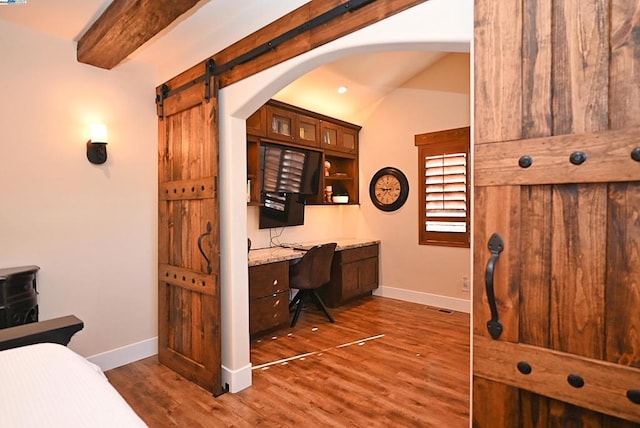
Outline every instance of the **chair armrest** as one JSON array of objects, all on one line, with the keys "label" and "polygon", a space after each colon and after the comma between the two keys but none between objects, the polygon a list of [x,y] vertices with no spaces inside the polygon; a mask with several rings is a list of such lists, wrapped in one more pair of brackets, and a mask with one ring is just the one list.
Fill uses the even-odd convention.
[{"label": "chair armrest", "polygon": [[0,329],[0,350],[8,349],[23,346],[39,343],[58,343],[66,346],[73,335],[84,327],[84,323],[78,318],[72,315],[61,317],[49,320],[21,325],[4,329]]}]

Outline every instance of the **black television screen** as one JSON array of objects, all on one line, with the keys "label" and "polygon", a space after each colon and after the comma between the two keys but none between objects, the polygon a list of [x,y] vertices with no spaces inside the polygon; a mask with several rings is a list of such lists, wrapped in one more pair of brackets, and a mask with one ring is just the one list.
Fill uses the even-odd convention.
[{"label": "black television screen", "polygon": [[322,164],[322,152],[273,144],[261,144],[260,166],[261,170],[262,186],[261,191],[268,193],[293,193],[306,195],[317,194]]},{"label": "black television screen", "polygon": [[262,204],[259,211],[259,229],[263,229],[290,226],[304,225],[304,197],[298,194],[262,193]]}]

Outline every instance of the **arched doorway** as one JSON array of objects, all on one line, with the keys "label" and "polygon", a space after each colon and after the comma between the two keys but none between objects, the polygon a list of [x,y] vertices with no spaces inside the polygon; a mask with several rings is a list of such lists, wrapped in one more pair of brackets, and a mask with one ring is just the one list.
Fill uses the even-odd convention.
[{"label": "arched doorway", "polygon": [[473,16],[471,4],[463,0],[451,1],[431,0],[285,62],[220,90],[220,188],[222,328],[222,341],[223,383],[229,383],[230,391],[236,392],[251,385],[251,364],[249,358],[248,298],[248,279],[246,257],[246,200],[245,196],[246,174],[245,119],[278,91],[294,80],[320,65],[345,57],[364,53],[399,50],[415,50],[453,52],[468,52],[472,38]]}]

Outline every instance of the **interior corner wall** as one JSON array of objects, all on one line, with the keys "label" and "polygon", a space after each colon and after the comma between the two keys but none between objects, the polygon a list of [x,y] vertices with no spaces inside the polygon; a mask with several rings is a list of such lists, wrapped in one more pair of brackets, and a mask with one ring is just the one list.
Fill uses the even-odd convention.
[{"label": "interior corner wall", "polygon": [[[2,207],[0,211],[0,267],[35,265],[40,267],[37,277],[38,297],[41,320],[72,314],[84,320],[85,327],[71,339],[70,347],[86,357],[154,338],[157,334],[157,122],[153,97],[156,78],[153,68],[131,61],[109,71],[78,63],[74,43],[3,21],[0,27],[0,94],[0,180],[2,191]],[[102,165],[90,164],[86,156],[86,143],[89,138],[89,126],[93,121],[108,124],[108,161]]]},{"label": "interior corner wall", "polygon": [[[358,234],[376,236],[381,240],[380,275],[381,290],[384,296],[385,288],[393,288],[396,292],[415,293],[454,299],[469,300],[469,291],[462,291],[462,277],[470,278],[470,249],[464,248],[418,245],[419,223],[418,209],[419,199],[418,149],[414,143],[414,135],[468,126],[470,122],[470,62],[468,53],[454,53],[445,56],[425,71],[386,96],[364,123],[361,133],[360,180],[361,207],[360,216],[356,222]],[[368,188],[371,177],[380,169],[389,166],[399,168],[407,177],[410,189],[407,201],[398,211],[384,212],[375,208],[368,197]]]}]

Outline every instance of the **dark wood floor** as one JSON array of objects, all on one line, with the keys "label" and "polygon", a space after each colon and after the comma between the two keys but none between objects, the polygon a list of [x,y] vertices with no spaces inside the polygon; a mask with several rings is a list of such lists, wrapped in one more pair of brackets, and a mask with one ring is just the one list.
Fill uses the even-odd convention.
[{"label": "dark wood floor", "polygon": [[469,314],[447,313],[421,305],[379,297],[372,297],[332,310],[337,322],[331,325],[312,304],[302,314],[296,327],[284,329],[251,342],[251,358],[253,369],[253,386],[235,394],[228,393],[216,398],[158,363],[155,356],[106,372],[110,381],[150,427],[294,427],[468,427],[469,420]]}]

